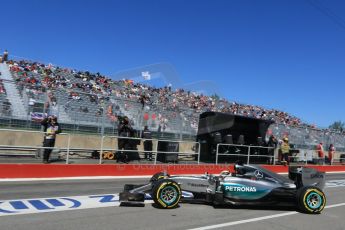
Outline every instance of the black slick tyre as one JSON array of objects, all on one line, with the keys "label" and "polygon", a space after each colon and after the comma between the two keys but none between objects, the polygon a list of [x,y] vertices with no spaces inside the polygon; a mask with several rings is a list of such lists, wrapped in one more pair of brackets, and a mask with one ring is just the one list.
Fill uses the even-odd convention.
[{"label": "black slick tyre", "polygon": [[155,174],[151,177],[150,182],[155,182],[161,179],[167,178],[171,176],[168,174],[165,175],[163,172],[159,172]]},{"label": "black slick tyre", "polygon": [[317,214],[321,213],[324,208],[326,204],[326,197],[322,190],[316,187],[312,186],[301,187],[297,192],[297,197],[298,207],[302,212],[310,214]]},{"label": "black slick tyre", "polygon": [[174,180],[168,179],[161,179],[156,182],[154,186],[151,194],[155,204],[160,208],[167,209],[169,209],[176,208],[181,198],[182,193],[180,187]]}]

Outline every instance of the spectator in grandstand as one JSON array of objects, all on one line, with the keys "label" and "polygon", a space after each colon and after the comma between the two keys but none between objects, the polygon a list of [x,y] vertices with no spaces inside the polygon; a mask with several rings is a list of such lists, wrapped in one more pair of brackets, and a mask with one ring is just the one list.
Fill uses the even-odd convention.
[{"label": "spectator in grandstand", "polygon": [[69,99],[77,100],[81,100],[81,98],[77,92],[71,92],[69,96]]},{"label": "spectator in grandstand", "polygon": [[57,117],[55,116],[50,116],[42,120],[41,125],[43,126],[43,130],[45,133],[43,144],[43,147],[47,147],[44,149],[43,162],[45,164],[49,163],[49,160],[52,149],[55,145],[56,135],[57,134],[61,133],[61,128],[57,121]]},{"label": "spectator in grandstand", "polygon": [[80,106],[79,108],[79,112],[88,113],[89,111],[87,107],[85,106]]},{"label": "spectator in grandstand", "polygon": [[280,159],[281,163],[285,165],[288,164],[289,160],[289,152],[290,150],[289,141],[287,137],[285,137],[284,136],[283,141],[280,148],[281,157]]},{"label": "spectator in grandstand", "polygon": [[48,95],[48,100],[52,106],[56,106],[57,102],[57,99],[52,92],[49,92]]},{"label": "spectator in grandstand", "polygon": [[97,110],[95,115],[98,117],[102,116],[103,114],[104,109],[101,107],[100,106]]},{"label": "spectator in grandstand", "polygon": [[8,60],[8,52],[6,49],[3,54],[2,61],[3,62],[7,62]]},{"label": "spectator in grandstand", "polygon": [[[145,140],[143,141],[144,149],[144,153],[145,159],[149,159],[149,161],[152,161],[152,140]],[[150,130],[149,131],[148,126],[145,126],[143,131],[142,134],[142,138],[146,139],[150,139],[152,138],[152,134]]]},{"label": "spectator in grandstand", "polygon": [[328,151],[328,158],[329,164],[330,164],[334,163],[332,162],[335,154],[335,148],[333,144],[330,144]]},{"label": "spectator in grandstand", "polygon": [[321,141],[316,147],[316,149],[318,157],[318,164],[324,164],[324,159],[325,155],[324,154],[323,144]]},{"label": "spectator in grandstand", "polygon": [[142,107],[143,110],[145,106],[146,101],[147,103],[148,97],[147,96],[143,94],[143,95],[140,96],[139,101],[141,103]]},{"label": "spectator in grandstand", "polygon": [[91,95],[89,96],[90,102],[95,103],[97,102],[97,96],[95,95]]}]

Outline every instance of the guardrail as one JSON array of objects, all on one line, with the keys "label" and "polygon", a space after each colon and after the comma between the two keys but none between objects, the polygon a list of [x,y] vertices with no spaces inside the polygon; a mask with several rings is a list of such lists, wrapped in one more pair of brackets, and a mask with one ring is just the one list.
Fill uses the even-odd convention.
[{"label": "guardrail", "polygon": [[[218,143],[216,149],[216,164],[218,164],[218,160],[219,156],[238,156],[247,157],[247,164],[251,163],[250,162],[250,158],[253,157],[260,157],[273,158],[273,160],[270,160],[274,163],[275,154],[269,155],[265,155],[259,154],[251,155],[251,149],[267,149],[267,152],[270,148],[274,153],[274,147],[255,146],[244,145],[232,144],[226,144]],[[237,153],[228,153],[231,151],[227,150],[226,149],[224,153],[219,153],[219,149],[221,146],[235,147],[235,151],[235,152],[239,152],[240,151],[236,151],[236,149],[243,148],[248,148],[246,154]]]}]

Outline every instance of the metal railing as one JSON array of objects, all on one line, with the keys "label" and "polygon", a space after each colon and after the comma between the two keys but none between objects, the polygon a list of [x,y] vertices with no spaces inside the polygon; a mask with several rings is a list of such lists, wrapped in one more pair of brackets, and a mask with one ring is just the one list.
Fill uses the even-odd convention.
[{"label": "metal railing", "polygon": [[[157,160],[158,154],[168,154],[189,155],[197,155],[197,163],[200,164],[200,142],[184,141],[167,140],[161,139],[153,139],[139,138],[131,137],[113,136],[109,136],[105,135],[101,137],[101,141],[100,154],[99,164],[103,164],[103,159],[104,143],[104,139],[107,138],[116,138],[117,140],[121,139],[143,141],[151,141],[156,143],[154,148],[151,149],[153,150],[140,150],[140,152],[145,153],[151,153],[155,155],[154,160],[154,164],[157,164]],[[197,153],[176,151],[177,152],[171,151],[160,151],[158,150],[160,141],[161,142],[178,143],[178,144],[183,143],[188,143],[194,145],[197,152],[195,152]],[[139,152],[139,150],[118,149],[118,147],[116,148],[110,148],[106,150],[117,152],[119,151],[124,152]]]},{"label": "metal railing", "polygon": [[334,157],[336,158],[332,158],[331,165],[336,164],[334,163],[345,164],[345,157]]},{"label": "metal railing", "polygon": [[[36,146],[33,140],[32,145],[22,144],[19,141],[18,144],[6,144],[0,142],[0,150],[5,150],[28,151],[45,149],[62,150],[66,152],[65,159],[65,163],[69,165],[71,158],[71,151],[89,152],[94,151],[100,151],[98,164],[102,164],[104,160],[103,152],[108,151],[119,152],[117,151],[127,152],[152,153],[154,164],[157,164],[159,154],[176,154],[179,156],[196,156],[198,165],[200,162],[200,143],[192,141],[179,141],[163,139],[151,139],[128,137],[113,136],[107,135],[99,136],[95,136],[96,139],[100,138],[100,142],[96,142],[95,147],[81,148],[71,147],[72,135],[68,133],[61,133],[56,136],[66,135],[67,137],[62,143],[66,143],[62,146],[61,145],[61,141],[59,147],[42,147],[38,145],[39,136],[36,137]],[[216,153],[216,164],[219,164],[219,156],[232,156],[245,157],[247,164],[251,163],[251,160],[257,157],[268,158],[270,164],[275,164],[277,157],[277,149],[272,147],[225,144],[219,143],[221,144],[217,144]],[[338,156],[333,155],[331,162],[326,161],[327,157],[320,158],[316,156],[316,152],[312,150],[300,149],[300,152],[296,155],[289,156],[289,158],[294,159],[299,158],[298,162],[302,162],[306,164],[311,161],[315,164],[315,160],[320,164],[328,164],[345,163],[345,158],[340,155]],[[142,142],[147,141],[153,141],[152,150],[124,149],[119,149],[113,142],[114,146],[105,148],[105,138],[115,138],[118,140],[122,139],[135,140]],[[159,148],[161,142],[177,143],[180,147],[182,143],[186,143],[185,150],[179,151],[160,151]],[[0,132],[11,132],[40,134],[42,139],[45,133],[41,131],[5,129],[0,129]],[[29,154],[38,157],[37,151],[35,154]],[[30,155],[28,154],[12,154],[15,155]],[[237,153],[236,149],[241,149],[241,151]],[[0,154],[1,155],[12,155],[10,154]],[[187,151],[189,147],[192,151]],[[26,138],[24,135],[20,138]]]},{"label": "metal railing", "polygon": [[[306,166],[308,163],[308,154],[306,151],[302,153],[301,151],[299,154],[292,155],[290,156],[288,156],[289,162],[301,162],[299,163],[303,162]],[[299,161],[294,159],[300,159]],[[292,159],[294,160],[291,160]]]},{"label": "metal railing", "polygon": [[[37,149],[35,150],[44,149],[60,149],[56,147],[47,147],[28,145],[21,146],[15,145],[0,145],[0,149],[7,149],[11,148],[22,149]],[[44,135],[47,132],[39,131],[23,130],[5,129],[0,129],[0,132],[11,132],[30,133],[35,133]],[[58,136],[61,135],[63,136],[64,135],[68,136],[67,141],[67,145],[66,152],[67,150],[66,160],[66,164],[70,163],[69,162],[69,157],[70,145],[71,135],[68,133],[60,133],[56,135]],[[36,157],[38,157],[37,155],[36,153]]]},{"label": "metal railing", "polygon": [[[267,153],[269,149],[274,151],[275,148],[273,147],[254,146],[245,145],[231,144],[226,144],[218,143],[216,149],[216,164],[218,164],[219,156],[237,156],[246,157],[247,159],[247,164],[251,163],[250,162],[250,158],[252,157],[256,157],[273,158],[273,160],[270,161],[274,163],[274,157],[275,157],[274,154],[270,155],[256,154],[251,154],[251,149],[267,149]],[[231,147],[235,147],[235,152],[237,152],[242,151],[238,149],[241,148],[248,148],[246,154],[238,153],[231,153],[229,152],[231,151],[227,150],[223,153],[219,153],[219,149],[221,145],[222,146],[227,147],[225,146]],[[238,150],[240,151],[236,151],[236,149]]]},{"label": "metal railing", "polygon": [[[30,151],[35,150],[46,149],[59,150],[64,149],[66,152],[65,161],[66,165],[70,163],[71,150],[86,151],[95,151],[99,150],[99,164],[103,164],[103,151],[111,151],[116,152],[120,151],[125,152],[133,152],[150,153],[154,154],[154,164],[157,164],[157,158],[158,154],[168,154],[187,155],[197,155],[197,163],[200,163],[200,142],[184,141],[179,141],[156,139],[150,139],[130,137],[113,136],[109,136],[105,135],[104,136],[100,136],[101,140],[99,148],[98,147],[92,148],[71,148],[71,134],[67,133],[61,133],[57,134],[57,138],[62,135],[67,135],[67,142],[66,146],[52,147],[44,147],[36,145],[12,145],[6,144],[0,145],[0,150],[9,150]],[[155,143],[155,148],[152,149],[152,151],[139,150],[119,149],[118,146],[114,146],[114,148],[104,148],[104,142],[106,138],[116,138],[117,140],[122,139],[132,140],[136,140],[141,142],[146,141],[151,141]],[[159,151],[158,147],[160,142],[179,143],[177,144],[185,143],[191,145],[194,152],[182,151]],[[8,132],[29,133],[33,133],[42,135],[42,141],[45,132],[40,131],[22,130],[4,129],[0,129],[0,132]],[[38,154],[37,152],[34,154],[29,154],[38,158]],[[5,154],[8,155],[13,155],[18,156],[24,154]]]},{"label": "metal railing", "polygon": [[[158,139],[157,145],[156,147],[157,153],[155,157],[155,161],[154,163],[155,165],[157,161],[157,157],[158,153],[163,154],[173,154],[190,155],[197,155],[197,163],[200,164],[200,144],[199,142],[189,141],[181,141],[173,140],[175,141],[160,139]],[[192,144],[194,145],[196,150],[197,150],[197,153],[185,152],[170,152],[158,151],[159,142],[163,142],[176,143],[180,144],[181,143],[187,143]]]}]

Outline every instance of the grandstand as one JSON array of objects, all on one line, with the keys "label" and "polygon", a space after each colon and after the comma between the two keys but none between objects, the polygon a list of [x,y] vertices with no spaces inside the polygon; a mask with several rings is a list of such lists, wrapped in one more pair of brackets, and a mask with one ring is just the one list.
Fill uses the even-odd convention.
[{"label": "grandstand", "polygon": [[16,123],[29,128],[39,128],[38,123],[33,122],[39,120],[45,113],[59,116],[59,121],[63,126],[64,130],[82,131],[104,133],[116,133],[118,116],[128,116],[136,129],[141,130],[144,125],[148,125],[150,129],[162,133],[170,133],[180,138],[187,136],[193,138],[196,133],[199,113],[207,111],[225,112],[245,116],[272,120],[276,123],[270,127],[270,132],[278,137],[289,136],[292,143],[299,146],[313,146],[322,141],[326,144],[334,143],[337,148],[345,148],[345,139],[343,134],[315,128],[314,126],[304,123],[298,118],[283,111],[268,109],[257,106],[241,104],[223,99],[181,89],[173,89],[169,87],[163,87],[159,88],[133,82],[132,80],[112,80],[98,73],[91,73],[87,71],[79,71],[31,61],[21,60],[13,60],[0,64],[0,100],[1,118],[5,121],[11,120],[12,125]]}]

